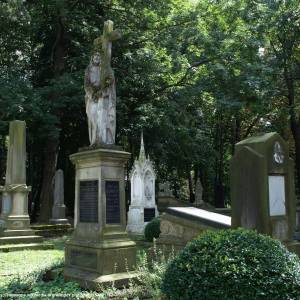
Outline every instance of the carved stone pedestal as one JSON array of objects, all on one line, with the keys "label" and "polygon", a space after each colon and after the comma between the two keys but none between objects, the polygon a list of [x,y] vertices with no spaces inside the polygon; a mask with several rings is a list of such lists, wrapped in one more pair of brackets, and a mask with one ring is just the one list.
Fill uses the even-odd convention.
[{"label": "carved stone pedestal", "polygon": [[[23,249],[39,246],[43,246],[42,244],[38,245],[37,243],[42,241],[42,237],[36,236],[35,231],[30,228],[30,219],[28,213],[28,194],[32,189],[26,185],[26,124],[22,121],[11,121],[9,128],[9,140],[7,156],[6,174],[5,181],[5,186],[0,188],[0,191],[3,196],[3,209],[0,218],[0,251],[2,251],[2,245],[19,244],[23,244]],[[10,248],[6,246],[6,249]]]},{"label": "carved stone pedestal", "polygon": [[116,286],[121,286],[128,283],[128,279],[136,275],[130,271],[134,269],[136,258],[136,250],[135,243],[129,239],[126,230],[125,186],[124,181],[124,167],[131,153],[118,150],[116,146],[113,149],[103,148],[92,150],[83,151],[70,156],[71,161],[75,164],[76,170],[75,197],[75,212],[74,233],[71,239],[66,243],[65,254],[65,264],[64,275],[66,279],[72,279],[77,281],[84,287],[95,289],[102,289],[99,285],[114,281]]},{"label": "carved stone pedestal", "polygon": [[30,221],[27,209],[28,205],[28,194],[30,191],[32,189],[24,184],[12,184],[4,186],[1,190],[5,195],[10,199],[11,205],[10,211],[5,215],[1,218],[5,221],[5,227],[1,229],[0,236],[0,245],[10,244],[27,243],[37,243],[42,241],[42,237],[35,235],[35,231],[30,228]]}]

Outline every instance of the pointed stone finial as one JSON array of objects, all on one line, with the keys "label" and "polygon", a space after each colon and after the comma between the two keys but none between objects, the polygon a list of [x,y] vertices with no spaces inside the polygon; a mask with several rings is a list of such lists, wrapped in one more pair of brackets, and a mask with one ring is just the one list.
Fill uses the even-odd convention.
[{"label": "pointed stone finial", "polygon": [[139,156],[139,161],[145,161],[146,159],[144,144],[143,136],[143,132],[142,130],[141,137],[141,144]]}]

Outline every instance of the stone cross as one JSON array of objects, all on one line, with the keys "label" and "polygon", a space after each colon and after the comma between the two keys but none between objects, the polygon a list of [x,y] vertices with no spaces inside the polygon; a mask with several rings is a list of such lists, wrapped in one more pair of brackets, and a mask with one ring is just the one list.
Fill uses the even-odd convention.
[{"label": "stone cross", "polygon": [[121,38],[121,33],[117,30],[113,30],[113,21],[109,20],[105,22],[104,21],[103,35],[94,40],[94,45],[95,51],[99,51],[101,56],[101,75],[100,73],[101,81],[101,88],[103,89],[108,85],[111,83],[111,78],[113,81],[113,72],[111,67],[111,63],[112,41],[114,41],[120,38]]}]

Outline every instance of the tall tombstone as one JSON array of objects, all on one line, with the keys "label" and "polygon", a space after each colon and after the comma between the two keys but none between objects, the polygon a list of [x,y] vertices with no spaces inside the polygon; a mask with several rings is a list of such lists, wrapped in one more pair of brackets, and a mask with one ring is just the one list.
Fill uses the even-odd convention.
[{"label": "tall tombstone", "polygon": [[130,177],[131,183],[131,203],[129,207],[127,225],[127,231],[130,233],[139,234],[143,233],[145,227],[148,222],[158,215],[157,207],[155,201],[155,173],[152,162],[149,158],[150,157],[146,158],[143,139],[143,134],[141,137],[141,146],[140,151],[139,158],[135,160],[131,173]]},{"label": "tall tombstone", "polygon": [[198,176],[196,181],[195,190],[195,203],[194,203],[196,207],[201,207],[204,203],[203,199],[202,198],[203,192],[203,188],[200,177]]},{"label": "tall tombstone", "polygon": [[66,207],[64,203],[64,175],[63,170],[60,169],[55,172],[54,180],[54,191],[53,198],[52,216],[50,220],[49,219],[50,223],[55,224],[69,224],[68,220],[66,217]]},{"label": "tall tombstone", "polygon": [[169,182],[161,182],[163,183],[159,183],[159,187],[158,196],[161,197],[167,197],[174,198],[174,196]]},{"label": "tall tombstone", "polygon": [[103,35],[95,40],[90,63],[85,74],[85,97],[89,131],[90,146],[79,150],[79,152],[71,155],[70,159],[75,166],[76,171],[75,184],[74,232],[72,238],[66,243],[65,252],[65,262],[64,275],[66,279],[76,280],[84,287],[95,289],[99,288],[99,284],[103,283],[114,282],[116,286],[127,284],[129,278],[137,275],[133,271],[136,260],[136,250],[135,243],[129,239],[126,230],[125,176],[125,167],[130,157],[130,153],[123,151],[120,146],[115,145],[116,105],[116,96],[114,74],[110,64],[112,41],[120,37],[119,31],[113,30],[113,22],[107,20],[104,24]]},{"label": "tall tombstone", "polygon": [[295,218],[296,214],[295,207],[294,168],[294,164],[293,160],[289,158],[289,153],[288,144],[277,133],[273,132],[257,136],[251,137],[240,142],[235,145],[235,153],[230,164],[230,178],[232,213],[232,227],[242,227],[250,229],[254,229],[261,233],[267,234],[286,243],[292,250],[297,252],[297,245],[291,243],[293,234],[295,229]]},{"label": "tall tombstone", "polygon": [[0,244],[14,243],[35,242],[41,241],[41,237],[35,235],[34,231],[30,229],[30,219],[28,213],[28,194],[32,189],[26,185],[26,125],[24,121],[11,121],[9,128],[9,140],[5,186],[1,188],[3,195],[3,208],[1,216],[3,226],[0,232]]},{"label": "tall tombstone", "polygon": [[[178,202],[180,201],[176,199],[170,186],[170,183],[168,182],[160,182],[158,186],[158,192],[157,199],[158,209],[160,213],[162,213],[166,211],[167,207],[172,206],[176,206],[176,202]],[[181,205],[183,203],[180,203],[180,207]]]}]

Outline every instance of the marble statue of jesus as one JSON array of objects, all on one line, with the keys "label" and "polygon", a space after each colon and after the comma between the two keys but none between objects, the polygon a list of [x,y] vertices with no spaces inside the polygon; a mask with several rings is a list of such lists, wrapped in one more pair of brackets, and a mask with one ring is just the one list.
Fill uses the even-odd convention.
[{"label": "marble statue of jesus", "polygon": [[114,73],[111,67],[111,51],[112,41],[120,38],[120,34],[117,30],[113,30],[113,22],[109,20],[104,23],[103,35],[94,41],[94,50],[89,64],[85,73],[85,94],[86,111],[88,119],[89,138],[91,147],[103,144],[115,144],[116,118],[116,91]]}]

